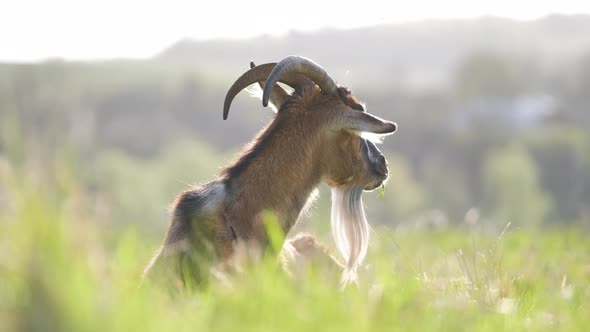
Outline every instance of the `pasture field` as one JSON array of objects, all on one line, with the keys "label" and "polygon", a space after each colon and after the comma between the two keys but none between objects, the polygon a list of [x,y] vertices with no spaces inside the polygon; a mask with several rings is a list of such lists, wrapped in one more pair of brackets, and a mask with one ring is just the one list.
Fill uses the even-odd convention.
[{"label": "pasture field", "polygon": [[530,230],[508,227],[503,232],[478,229],[411,230],[375,228],[369,255],[356,284],[339,291],[338,276],[320,267],[308,269],[295,281],[276,268],[276,258],[270,256],[227,279],[217,279],[204,289],[195,289],[171,296],[151,283],[139,287],[141,271],[158,245],[158,240],[143,236],[141,231],[132,228],[115,232],[92,211],[87,211],[65,176],[59,181],[64,185],[51,193],[20,181],[5,181],[7,208],[0,212],[0,331],[355,331],[587,331],[590,327],[590,247],[587,230],[577,228]]},{"label": "pasture field", "polygon": [[[41,331],[159,331],[299,331],[491,331],[590,331],[590,58],[590,15],[556,12],[552,15],[524,20],[495,17],[429,19],[396,23],[381,19],[366,27],[355,19],[352,27],[293,30],[275,36],[276,25],[266,24],[274,33],[248,38],[237,37],[204,39],[182,33],[178,41],[140,57],[107,59],[88,53],[88,60],[68,58],[45,30],[39,46],[29,40],[34,34],[4,29],[24,46],[49,50],[50,57],[0,58],[0,332]],[[291,268],[293,277],[280,269],[278,255],[285,235],[269,226],[271,247],[265,255],[241,250],[232,274],[213,269],[209,284],[180,289],[142,280],[142,273],[160,245],[165,232],[168,206],[183,190],[211,180],[226,169],[275,115],[245,91],[236,96],[228,122],[222,119],[223,102],[231,83],[247,70],[250,59],[259,64],[282,59],[295,53],[321,63],[337,82],[349,87],[372,114],[399,123],[399,130],[379,146],[388,161],[389,177],[386,187],[362,194],[371,229],[370,247],[355,284],[340,288],[340,273],[324,257]],[[140,46],[135,42],[92,48],[102,30],[128,38],[146,32],[138,28],[139,16],[152,12],[159,23],[170,14],[152,11],[153,3],[136,2],[129,33],[72,13],[79,9],[100,18],[85,6],[58,7],[63,1],[54,1],[46,8],[76,19],[58,32],[79,36],[79,47],[117,53],[120,46]],[[331,249],[335,247],[330,235],[331,189],[322,184],[319,197],[288,236],[310,231]],[[303,132],[308,126],[297,125],[299,133],[268,131],[293,145],[301,137],[322,137]],[[293,153],[287,160],[321,158],[313,163],[333,162],[332,154],[308,153]],[[27,9],[23,28],[46,27],[29,14]],[[269,148],[268,165],[289,170]],[[238,13],[253,9],[259,17],[262,10],[250,2]],[[190,16],[187,24],[176,22],[173,30],[201,21]],[[275,183],[271,190],[285,186],[287,171]],[[88,30],[79,24],[99,23]],[[270,214],[266,225],[277,225]],[[166,24],[150,24],[171,31]]]}]

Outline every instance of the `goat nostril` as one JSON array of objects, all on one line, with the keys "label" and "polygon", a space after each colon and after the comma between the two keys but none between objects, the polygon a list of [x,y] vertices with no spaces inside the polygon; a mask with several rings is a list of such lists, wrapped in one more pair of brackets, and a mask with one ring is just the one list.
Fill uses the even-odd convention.
[{"label": "goat nostril", "polygon": [[387,165],[381,163],[376,167],[375,172],[375,174],[380,177],[386,177],[388,174],[388,169]]}]

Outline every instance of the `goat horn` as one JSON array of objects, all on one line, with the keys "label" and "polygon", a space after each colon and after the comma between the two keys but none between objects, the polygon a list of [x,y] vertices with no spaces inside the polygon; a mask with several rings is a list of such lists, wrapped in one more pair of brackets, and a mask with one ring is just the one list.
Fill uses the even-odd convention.
[{"label": "goat horn", "polygon": [[283,77],[287,76],[292,73],[298,73],[304,75],[316,83],[324,93],[333,94],[337,92],[337,86],[335,82],[327,73],[323,68],[311,60],[298,56],[288,56],[277,64],[272,70],[267,79],[263,93],[263,105],[264,107],[268,106],[268,103],[273,86],[279,81],[283,81]]},{"label": "goat horn", "polygon": [[[265,81],[276,65],[276,63],[268,63],[253,67],[238,78],[229,89],[224,100],[223,119],[227,119],[230,107],[233,100],[238,93],[245,88],[254,83]],[[275,81],[271,86],[270,90],[272,91],[272,87],[279,81],[288,85],[293,88],[299,85],[303,81],[310,81],[307,77],[303,75],[295,73],[292,73],[287,75],[283,75],[283,77]]]},{"label": "goat horn", "polygon": [[236,95],[249,85],[265,80],[269,73],[275,67],[276,63],[269,63],[254,67],[249,70],[239,77],[233,84],[228,91],[225,98],[224,102],[223,115],[223,119],[226,120],[228,116],[229,110],[232,102]]},{"label": "goat horn", "polygon": [[[275,84],[275,85],[271,94],[270,99],[270,103],[272,103],[277,111],[278,112],[289,96],[289,93],[282,88],[279,84]],[[262,90],[264,87],[265,81],[259,81],[258,84]],[[250,63],[250,68],[253,68],[257,66],[255,64],[252,60]]]}]

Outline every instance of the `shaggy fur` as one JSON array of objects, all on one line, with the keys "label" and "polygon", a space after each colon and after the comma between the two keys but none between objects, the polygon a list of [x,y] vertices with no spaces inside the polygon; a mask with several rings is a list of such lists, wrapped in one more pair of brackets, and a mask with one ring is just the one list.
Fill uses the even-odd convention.
[{"label": "shaggy fur", "polygon": [[[355,99],[348,89],[340,87],[337,94],[325,94],[315,85],[306,85],[296,89],[281,105],[276,116],[243,151],[234,163],[222,170],[219,179],[180,194],[172,206],[170,224],[163,247],[145,270],[148,275],[154,268],[171,272],[176,283],[183,284],[190,280],[203,281],[206,262],[229,261],[239,244],[253,245],[263,249],[269,244],[262,215],[269,211],[277,217],[286,235],[300,217],[309,198],[320,183],[324,182],[333,188],[332,226],[336,243],[346,262],[343,281],[352,280],[356,270],[365,256],[368,240],[368,227],[360,199],[363,189],[373,189],[381,184],[387,176],[386,162],[375,147],[370,154],[365,146],[366,142],[355,130],[338,129],[365,113],[364,106]],[[390,133],[396,128],[393,124],[368,115],[368,126],[379,126],[377,131]]]},{"label": "shaggy fur", "polygon": [[357,269],[366,255],[369,242],[369,225],[366,218],[362,201],[362,187],[355,186],[349,187],[345,186],[332,189],[332,200],[331,223],[332,233],[337,247],[345,261],[345,269],[342,278],[342,283],[345,284],[355,280]]}]

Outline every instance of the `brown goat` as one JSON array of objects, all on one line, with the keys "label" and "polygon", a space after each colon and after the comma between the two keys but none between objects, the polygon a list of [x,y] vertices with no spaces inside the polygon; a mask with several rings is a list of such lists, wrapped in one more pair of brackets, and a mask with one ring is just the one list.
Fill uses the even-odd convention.
[{"label": "brown goat", "polygon": [[[278,219],[285,235],[299,218],[313,192],[323,182],[332,188],[332,231],[337,246],[344,259],[344,281],[353,279],[357,268],[365,256],[368,243],[369,229],[363,210],[361,196],[363,190],[372,190],[382,185],[388,176],[387,161],[372,142],[365,138],[365,134],[386,135],[396,131],[396,124],[376,117],[368,113],[347,88],[338,85],[319,65],[303,57],[291,56],[279,62],[253,66],[232,85],[226,96],[223,115],[226,120],[233,99],[241,90],[254,83],[264,86],[263,105],[267,106],[270,101],[278,111],[275,117],[247,147],[238,160],[223,170],[219,178],[180,194],[172,205],[170,224],[162,248],[146,269],[146,273],[157,266],[161,271],[170,272],[182,285],[190,279],[203,282],[205,261],[228,261],[242,242],[264,249],[268,242],[263,216],[264,211],[271,211]],[[290,95],[279,86],[278,81],[290,86],[295,90]]]}]

